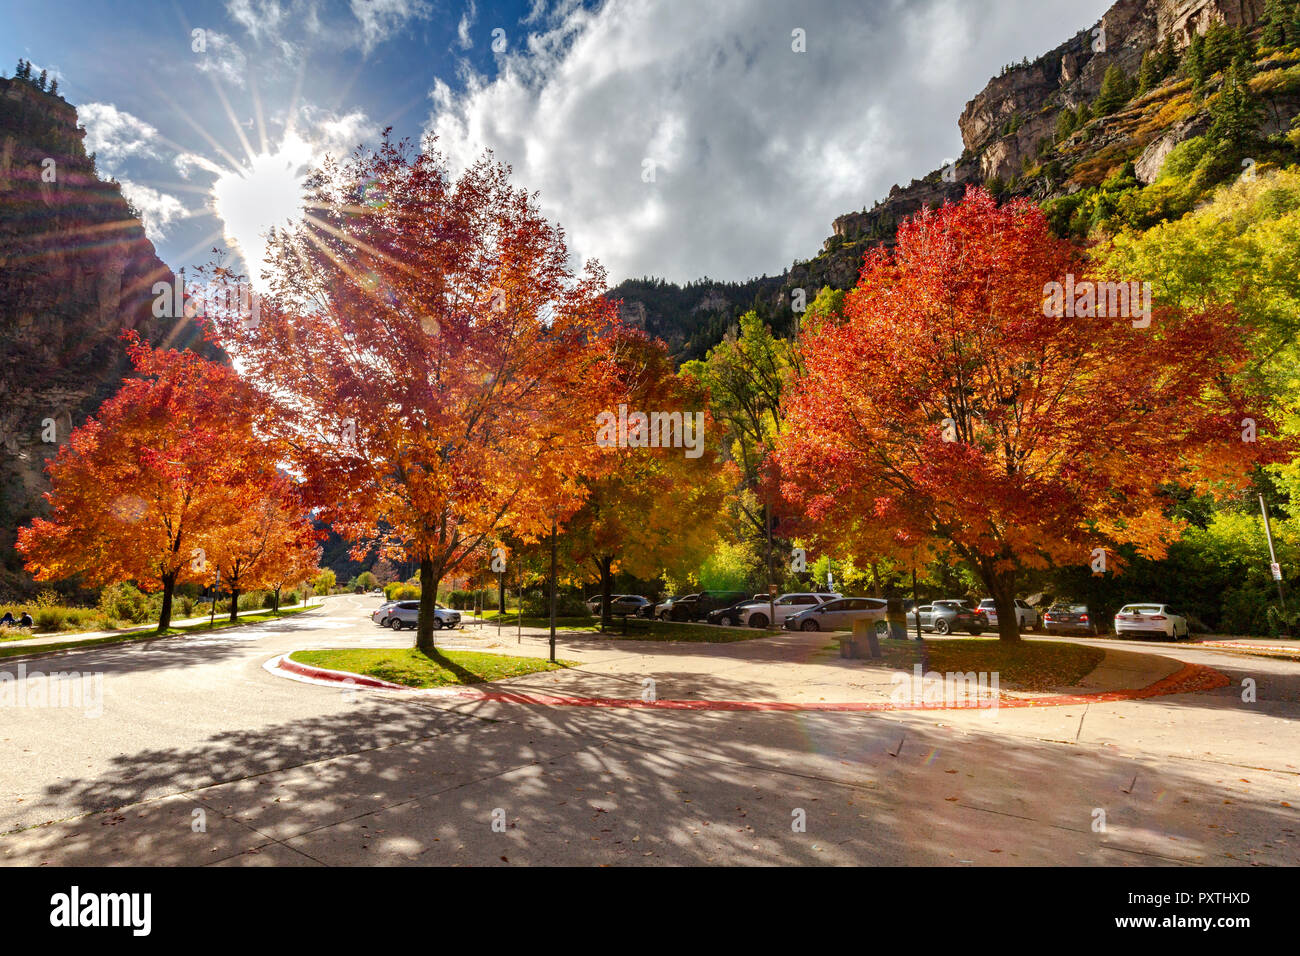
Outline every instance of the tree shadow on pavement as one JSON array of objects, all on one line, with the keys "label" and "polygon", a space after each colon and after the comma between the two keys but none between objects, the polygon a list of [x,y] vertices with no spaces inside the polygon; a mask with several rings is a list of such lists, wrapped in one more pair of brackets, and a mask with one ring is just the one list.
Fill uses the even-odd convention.
[{"label": "tree shadow on pavement", "polygon": [[[213,736],[196,746],[120,753],[104,776],[55,782],[44,790],[46,819],[76,818],[0,837],[5,862],[54,864],[255,862],[349,864],[1042,864],[1147,865],[1173,863],[1296,862],[1296,812],[1280,804],[1271,779],[1235,788],[1226,804],[1224,786],[1197,764],[1124,758],[1093,749],[934,727],[891,716],[839,713],[774,713],[538,706],[352,691],[355,707],[331,714]],[[721,675],[689,675],[711,699],[753,699],[759,688]],[[1106,830],[1095,830],[1096,810],[1104,811]]]}]

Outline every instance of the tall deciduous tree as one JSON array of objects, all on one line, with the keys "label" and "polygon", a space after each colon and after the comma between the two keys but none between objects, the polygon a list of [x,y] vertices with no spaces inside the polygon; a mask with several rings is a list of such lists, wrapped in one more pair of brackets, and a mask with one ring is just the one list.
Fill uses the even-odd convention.
[{"label": "tall deciduous tree", "polygon": [[257,477],[268,464],[269,448],[254,438],[254,414],[248,391],[230,368],[204,360],[191,352],[160,351],[135,343],[129,351],[141,378],[127,380],[86,424],[75,430],[47,468],[52,482],[49,518],[38,518],[19,531],[17,549],[26,557],[28,569],[40,580],[59,580],[79,574],[86,583],[100,586],[128,580],[163,593],[159,632],[169,627],[174,589],[179,580],[206,580],[206,555],[224,547],[262,491]]},{"label": "tall deciduous tree", "polygon": [[[1019,639],[1012,602],[1023,570],[1050,564],[1087,564],[1094,550],[1131,542],[1143,556],[1160,557],[1181,526],[1168,512],[1167,483],[1212,492],[1240,486],[1252,465],[1281,454],[1273,440],[1243,441],[1241,422],[1248,409],[1266,435],[1269,402],[1238,376],[1249,355],[1250,328],[1233,310],[1219,307],[1197,312],[1158,307],[1145,328],[1141,316],[1088,307],[1084,291],[1110,301],[1069,245],[1054,238],[1040,209],[1021,200],[999,208],[988,194],[972,189],[963,202],[920,213],[900,229],[896,248],[871,252],[859,284],[847,300],[843,325],[826,327],[803,343],[806,370],[792,397],[779,455],[786,496],[832,532],[848,530],[903,545],[932,542],[970,565],[997,604],[1001,638]],[[1071,315],[1059,314],[1044,301],[1052,283],[1071,283],[1076,293]]]},{"label": "tall deciduous tree", "polygon": [[[619,385],[614,391],[632,412],[656,416],[643,423],[634,423],[628,443],[602,446],[604,461],[601,473],[585,481],[587,494],[581,508],[565,523],[563,543],[568,560],[597,570],[602,592],[602,628],[610,625],[609,607],[615,566],[644,579],[667,572],[679,575],[694,570],[712,548],[726,495],[737,478],[734,467],[721,468],[706,439],[713,424],[707,410],[708,394],[693,376],[675,374],[663,343],[648,341],[642,333],[625,329],[611,355]],[[634,432],[641,428],[648,430],[644,437]]]},{"label": "tall deciduous tree", "polygon": [[273,260],[256,322],[229,312],[214,316],[218,340],[244,364],[276,412],[277,426],[290,442],[321,518],[365,548],[397,549],[419,563],[422,594],[417,646],[431,651],[437,584],[474,555],[504,526],[519,535],[539,534],[580,504],[583,467],[597,460],[593,422],[603,374],[602,337],[615,320],[612,303],[603,297],[604,271],[590,263],[582,276],[572,274],[562,231],[542,217],[535,197],[510,185],[508,168],[485,157],[455,178],[433,149],[415,153],[386,139],[380,148],[341,165],[328,161],[309,181],[311,196],[304,222],[271,242]]}]

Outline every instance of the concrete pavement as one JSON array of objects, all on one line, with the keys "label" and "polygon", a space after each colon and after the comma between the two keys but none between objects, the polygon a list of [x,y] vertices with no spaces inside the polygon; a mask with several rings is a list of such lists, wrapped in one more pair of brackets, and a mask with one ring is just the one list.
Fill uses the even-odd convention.
[{"label": "concrete pavement", "polygon": [[[410,646],[413,635],[379,631],[366,617],[376,598],[345,595],[314,611],[276,623],[113,648],[85,649],[50,659],[47,670],[103,674],[103,717],[91,718],[73,708],[5,709],[0,748],[0,859],[12,864],[289,864],[730,863],[1167,864],[1300,862],[1296,801],[1300,762],[1293,724],[1300,715],[1300,663],[1171,646],[1133,648],[1169,661],[1207,661],[1234,680],[1221,690],[1128,702],[1023,710],[872,713],[737,713],[551,708],[317,687],[272,677],[261,666],[274,655],[312,646]],[[661,693],[756,699],[787,673],[785,691],[810,700],[840,691],[849,662],[821,658],[799,634],[728,645],[630,643],[589,636],[561,637],[560,656],[584,661],[591,676],[636,697],[648,675]],[[470,628],[438,637],[442,645],[543,654],[544,638]],[[562,672],[521,679],[542,688],[575,678]],[[1242,701],[1244,679],[1255,680],[1256,702]]]}]

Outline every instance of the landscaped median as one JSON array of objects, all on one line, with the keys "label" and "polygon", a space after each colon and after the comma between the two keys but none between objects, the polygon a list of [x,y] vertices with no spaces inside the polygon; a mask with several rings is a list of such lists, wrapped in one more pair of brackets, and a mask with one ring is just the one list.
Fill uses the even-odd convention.
[{"label": "landscaped median", "polygon": [[296,651],[288,655],[289,660],[307,667],[371,678],[385,684],[418,689],[478,684],[576,666],[578,662],[566,661],[551,662],[546,659],[464,651],[437,651],[431,656],[416,648],[350,648]]},{"label": "landscaped median", "polygon": [[[316,684],[353,686],[461,699],[547,706],[753,711],[886,711],[1021,708],[1132,700],[1225,687],[1229,678],[1211,668],[1165,657],[1055,642],[1028,641],[1010,646],[997,641],[938,640],[911,647],[908,642],[882,642],[886,657],[880,661],[842,660],[828,648],[807,644],[809,655],[799,659],[711,652],[697,657],[673,656],[670,670],[656,676],[654,650],[630,657],[625,653],[580,665],[565,661],[552,664],[542,658],[446,650],[428,656],[414,649],[304,650],[274,658],[263,665],[271,674]],[[512,678],[562,670],[544,678],[544,692],[535,681],[512,682]],[[725,687],[746,688],[755,699],[727,699]],[[639,697],[609,696],[633,684],[643,689]],[[699,693],[711,684],[715,693]]]}]

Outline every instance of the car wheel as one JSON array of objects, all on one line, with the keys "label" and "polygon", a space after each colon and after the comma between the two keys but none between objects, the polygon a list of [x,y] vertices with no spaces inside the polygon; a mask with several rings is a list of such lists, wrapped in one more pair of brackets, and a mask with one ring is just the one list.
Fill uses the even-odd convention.
[{"label": "car wheel", "polygon": [[432,623],[433,630],[441,630],[443,626],[442,620],[435,616]]},{"label": "car wheel", "polygon": [[819,631],[819,626],[817,622],[813,620],[807,620],[801,623],[801,631]]},{"label": "car wheel", "polygon": [[950,630],[949,622],[945,619],[941,618],[934,623],[933,628],[936,633],[940,635],[947,635]]},{"label": "car wheel", "polygon": [[736,620],[729,616],[720,617],[719,624],[722,626],[726,626],[728,627],[736,625]]},{"label": "car wheel", "polygon": [[401,619],[397,618],[391,618],[389,621],[389,626],[395,631],[400,631],[403,626]]},{"label": "car wheel", "polygon": [[982,635],[983,631],[981,628],[971,628],[969,632],[972,636],[978,636]]},{"label": "car wheel", "polygon": [[749,621],[750,626],[756,628],[765,628],[768,623],[766,616],[759,614],[754,614],[750,616]]}]

